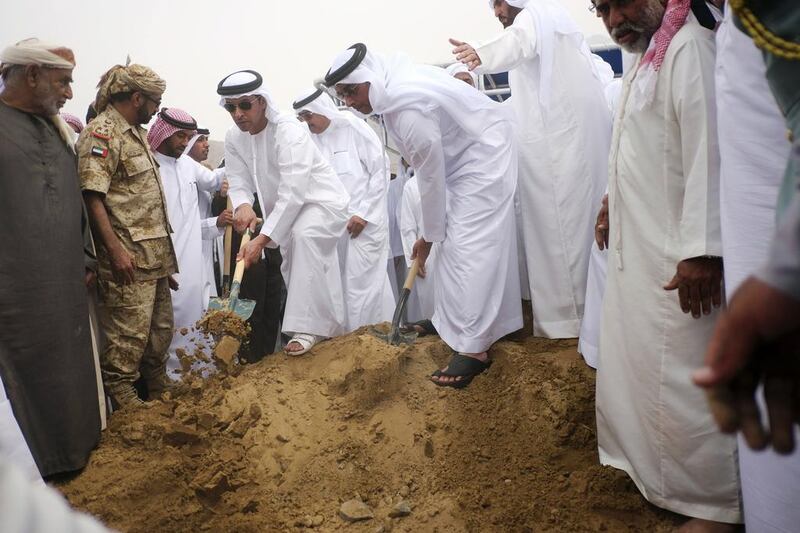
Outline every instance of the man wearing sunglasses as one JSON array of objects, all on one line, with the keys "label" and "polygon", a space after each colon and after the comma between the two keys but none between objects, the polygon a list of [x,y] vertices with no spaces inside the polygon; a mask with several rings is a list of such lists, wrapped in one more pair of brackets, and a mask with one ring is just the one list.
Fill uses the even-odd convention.
[{"label": "man wearing sunglasses", "polygon": [[98,115],[83,131],[77,143],[79,173],[85,201],[97,247],[100,307],[99,318],[107,340],[101,363],[104,384],[115,408],[142,405],[133,385],[141,374],[152,397],[169,382],[165,370],[167,351],[172,338],[173,316],[170,288],[175,282],[171,277],[177,270],[177,262],[170,234],[170,228],[159,170],[146,141],[147,132],[143,127],[158,110],[167,83],[148,67],[134,64],[113,67],[102,77],[95,105]]},{"label": "man wearing sunglasses", "polygon": [[258,234],[239,252],[237,260],[244,259],[246,266],[257,263],[265,248],[280,247],[283,258],[281,269],[288,290],[282,331],[293,336],[285,348],[288,355],[303,355],[322,339],[342,334],[345,324],[342,288],[336,245],[344,232],[348,219],[349,196],[336,173],[324,159],[312,140],[308,129],[292,115],[280,113],[258,72],[248,70],[233,73],[222,80],[217,89],[221,104],[230,114],[236,126],[227,132],[225,146],[226,171],[230,185],[229,193],[234,210],[234,226],[238,232],[256,228],[256,216],[252,207],[253,195],[257,193],[264,216],[264,222]]}]

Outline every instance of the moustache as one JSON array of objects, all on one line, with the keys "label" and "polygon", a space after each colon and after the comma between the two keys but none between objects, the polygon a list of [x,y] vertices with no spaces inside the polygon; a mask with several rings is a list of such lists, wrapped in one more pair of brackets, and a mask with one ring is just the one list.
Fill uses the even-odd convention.
[{"label": "moustache", "polygon": [[611,30],[611,37],[615,39],[618,38],[620,34],[627,32],[644,33],[645,29],[641,26],[634,24],[630,22],[624,22]]}]

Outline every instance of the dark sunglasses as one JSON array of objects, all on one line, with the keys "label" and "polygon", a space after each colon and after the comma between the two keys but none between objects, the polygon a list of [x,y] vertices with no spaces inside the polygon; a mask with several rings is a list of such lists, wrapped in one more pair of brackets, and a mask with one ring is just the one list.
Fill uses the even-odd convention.
[{"label": "dark sunglasses", "polygon": [[237,104],[231,103],[225,103],[223,108],[230,113],[234,113],[236,111],[237,107],[243,111],[249,111],[253,107],[253,102],[249,100],[244,100]]}]

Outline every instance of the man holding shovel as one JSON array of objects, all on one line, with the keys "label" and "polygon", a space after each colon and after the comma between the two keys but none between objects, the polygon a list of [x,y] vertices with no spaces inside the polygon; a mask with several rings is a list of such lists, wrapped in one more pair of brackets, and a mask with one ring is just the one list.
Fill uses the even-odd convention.
[{"label": "man holding shovel", "polygon": [[473,88],[435,67],[414,65],[405,55],[384,56],[371,52],[360,42],[339,55],[325,77],[325,85],[334,90],[346,104],[363,114],[381,114],[402,156],[413,165],[420,179],[422,218],[422,237],[414,244],[413,255],[422,271],[433,244],[437,247],[435,308],[432,322],[440,336],[454,351],[446,368],[435,371],[431,378],[436,385],[463,388],[491,365],[487,350],[501,337],[522,328],[522,317],[514,207],[517,173],[516,149],[512,135],[512,121],[504,108]]},{"label": "man holding shovel", "polygon": [[293,115],[280,113],[258,72],[247,70],[233,73],[222,80],[217,87],[221,105],[230,113],[235,125],[226,135],[225,156],[227,174],[230,184],[229,192],[234,210],[234,228],[240,232],[255,228],[257,220],[252,207],[253,195],[257,194],[265,218],[259,233],[240,248],[237,260],[243,259],[248,267],[257,262],[265,249],[280,246],[283,257],[281,270],[288,289],[282,331],[293,336],[285,349],[289,355],[303,355],[322,339],[342,334],[345,323],[341,279],[337,255],[337,244],[347,225],[349,196],[337,175],[314,144],[306,127],[298,122]]}]

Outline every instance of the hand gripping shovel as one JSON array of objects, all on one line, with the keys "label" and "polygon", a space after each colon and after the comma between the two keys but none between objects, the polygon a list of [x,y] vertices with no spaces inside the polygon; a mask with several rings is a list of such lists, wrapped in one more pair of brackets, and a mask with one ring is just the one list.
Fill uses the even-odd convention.
[{"label": "hand gripping shovel", "polygon": [[[248,320],[252,315],[256,302],[252,300],[239,299],[240,287],[245,268],[245,263],[243,259],[237,262],[228,298],[220,297],[210,298],[208,311],[226,310],[235,314],[244,321]],[[241,339],[225,335],[214,349],[214,355],[228,365],[238,352],[241,343]],[[240,249],[248,244],[252,236],[252,232],[249,228],[241,240]]]},{"label": "hand gripping shovel", "polygon": [[394,313],[390,330],[388,334],[384,334],[377,331],[373,330],[374,335],[392,345],[411,344],[415,341],[417,335],[416,331],[405,332],[401,331],[400,322],[406,308],[410,293],[418,272],[418,260],[414,259],[406,279],[397,305]]}]

